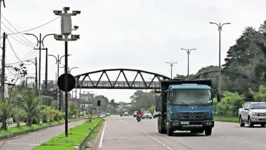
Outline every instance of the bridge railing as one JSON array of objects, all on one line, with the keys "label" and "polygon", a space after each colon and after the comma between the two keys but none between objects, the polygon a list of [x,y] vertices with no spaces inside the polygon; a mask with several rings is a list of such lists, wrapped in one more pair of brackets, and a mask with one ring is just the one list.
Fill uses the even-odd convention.
[{"label": "bridge railing", "polygon": [[[99,84],[98,81],[83,81],[82,83],[77,85],[77,87],[82,88],[125,88],[142,89],[160,89],[160,83],[155,81],[151,82],[152,81],[145,81],[145,83],[142,81],[123,81],[116,81],[118,82],[112,81],[99,81]],[[98,86],[97,84],[98,82]]]}]

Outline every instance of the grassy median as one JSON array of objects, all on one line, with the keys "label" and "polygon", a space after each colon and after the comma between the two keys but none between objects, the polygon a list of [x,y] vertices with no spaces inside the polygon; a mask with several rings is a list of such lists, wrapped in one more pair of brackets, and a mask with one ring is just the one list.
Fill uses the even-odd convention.
[{"label": "grassy median", "polygon": [[[0,137],[6,135],[14,133],[20,133],[18,132],[28,131],[34,129],[38,129],[43,127],[50,126],[48,123],[42,123],[38,124],[32,124],[32,126],[31,127],[27,125],[23,125],[19,127],[14,127],[8,128],[8,130],[6,131],[4,130],[0,130]],[[51,122],[51,125],[55,125],[64,123],[64,120],[59,120],[61,121],[57,121]],[[73,119],[69,119],[69,121],[74,121],[82,119],[83,118],[77,118]]]},{"label": "grassy median", "polygon": [[[90,122],[87,122],[85,123],[70,129],[69,130],[69,135],[66,139],[65,134],[66,133],[61,133],[61,134],[55,137],[44,143],[39,146],[36,147],[32,150],[74,150],[76,146],[80,144],[80,143],[91,130],[94,126],[98,124],[102,119],[103,118],[97,118],[99,119],[94,119]],[[95,134],[91,134],[91,136],[95,136]],[[90,139],[91,137],[87,138]]]},{"label": "grassy median", "polygon": [[229,122],[233,122],[238,123],[239,121],[237,117],[229,117],[219,116],[215,116],[214,120],[217,121]]}]

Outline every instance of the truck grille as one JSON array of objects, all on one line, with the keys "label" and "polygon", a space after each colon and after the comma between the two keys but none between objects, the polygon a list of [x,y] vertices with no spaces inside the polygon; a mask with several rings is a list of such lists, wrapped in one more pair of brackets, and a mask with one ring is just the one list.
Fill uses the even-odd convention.
[{"label": "truck grille", "polygon": [[185,112],[181,113],[177,113],[177,118],[184,119],[194,120],[201,119],[207,119],[209,115],[209,113],[207,112]]}]

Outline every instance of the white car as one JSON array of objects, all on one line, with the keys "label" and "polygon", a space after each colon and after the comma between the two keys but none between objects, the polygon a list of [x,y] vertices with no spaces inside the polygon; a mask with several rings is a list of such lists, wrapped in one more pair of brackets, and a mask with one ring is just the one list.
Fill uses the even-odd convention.
[{"label": "white car", "polygon": [[147,118],[152,119],[152,114],[150,113],[144,113],[142,117],[142,119]]},{"label": "white car", "polygon": [[124,115],[125,116],[129,116],[129,113],[128,112],[124,112],[123,116]]}]

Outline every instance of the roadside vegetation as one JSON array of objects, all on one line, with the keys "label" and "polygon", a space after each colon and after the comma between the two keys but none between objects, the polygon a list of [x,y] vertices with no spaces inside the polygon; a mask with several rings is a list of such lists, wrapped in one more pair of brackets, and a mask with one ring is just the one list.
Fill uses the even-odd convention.
[{"label": "roadside vegetation", "polygon": [[[80,144],[85,137],[93,128],[95,126],[101,121],[102,121],[102,118],[96,118],[98,119],[94,119],[90,122],[88,121],[85,123],[70,129],[69,130],[69,135],[66,139],[64,132],[59,135],[42,144],[41,145],[34,148],[33,150],[74,150],[76,146]],[[96,136],[95,132],[97,132],[100,130],[96,128],[94,128],[98,130],[91,131],[94,132],[94,133],[89,136],[87,139],[92,139]]]}]

